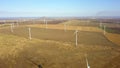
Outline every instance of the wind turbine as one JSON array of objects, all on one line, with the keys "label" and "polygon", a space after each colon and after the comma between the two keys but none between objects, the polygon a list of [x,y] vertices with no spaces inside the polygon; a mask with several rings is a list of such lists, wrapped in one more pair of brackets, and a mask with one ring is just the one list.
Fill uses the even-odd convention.
[{"label": "wind turbine", "polygon": [[99,23],[100,28],[102,28],[102,21],[100,21],[100,25]]},{"label": "wind turbine", "polygon": [[31,40],[32,39],[31,34],[31,28],[30,27],[28,28],[29,34],[29,39]]},{"label": "wind turbine", "polygon": [[75,41],[77,47],[78,43],[78,30],[75,30],[75,32],[76,38],[75,36],[76,40]]},{"label": "wind turbine", "polygon": [[44,22],[46,30],[47,28],[47,22],[44,16]]},{"label": "wind turbine", "polygon": [[44,25],[45,23],[45,16],[44,18]]},{"label": "wind turbine", "polygon": [[45,23],[46,25],[46,30],[48,28],[47,25],[47,19]]},{"label": "wind turbine", "polygon": [[104,36],[106,33],[106,26],[104,24]]},{"label": "wind turbine", "polygon": [[13,24],[11,24],[11,32],[13,33],[14,32],[13,29]]},{"label": "wind turbine", "polygon": [[89,61],[88,63],[87,55],[85,55],[86,61],[87,68],[90,68]]}]

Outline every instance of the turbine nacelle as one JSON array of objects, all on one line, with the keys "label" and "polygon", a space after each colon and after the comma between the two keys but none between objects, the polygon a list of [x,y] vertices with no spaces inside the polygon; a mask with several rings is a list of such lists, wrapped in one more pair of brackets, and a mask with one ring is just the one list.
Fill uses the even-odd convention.
[{"label": "turbine nacelle", "polygon": [[78,30],[75,30],[74,34],[77,34],[78,32]]}]

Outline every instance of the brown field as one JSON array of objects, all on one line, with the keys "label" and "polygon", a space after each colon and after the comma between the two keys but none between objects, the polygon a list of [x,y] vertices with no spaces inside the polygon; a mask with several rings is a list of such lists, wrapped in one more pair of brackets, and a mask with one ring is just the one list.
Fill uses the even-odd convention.
[{"label": "brown field", "polygon": [[120,40],[119,42],[120,38],[120,34],[109,33],[108,32],[105,36],[111,41],[117,44],[118,45],[120,45]]},{"label": "brown field", "polygon": [[[13,34],[10,30],[10,26],[6,26],[2,27],[0,25],[0,68],[38,68],[39,64],[40,65],[44,68],[87,68],[85,59],[86,61],[85,55],[87,54],[88,61],[91,68],[118,68],[120,67],[119,63],[120,63],[120,39],[120,34],[108,33],[107,31],[106,35],[103,34],[103,30],[97,27],[93,26],[73,26],[69,25],[67,26],[67,30],[65,33],[64,29],[64,25],[62,24],[48,24],[47,26],[48,28],[46,29],[44,24],[27,24],[23,25],[23,23],[17,27],[15,26]],[[74,32],[77,28],[78,32],[78,45],[76,48],[75,43],[75,37]],[[29,40],[28,37],[28,27],[31,27],[32,35],[32,40]]]},{"label": "brown field", "polygon": [[[96,68],[100,68],[102,67],[107,63],[113,58],[119,55],[119,53],[114,50],[113,51],[111,46],[103,46],[87,45],[79,44],[78,47],[76,47],[67,42],[65,43],[57,42],[59,41],[43,40],[35,39],[29,40],[25,38],[20,38],[17,36],[0,34],[3,37],[0,37],[0,40],[3,40],[1,44],[1,51],[3,52],[0,52],[1,64],[0,67],[3,68],[22,68],[20,67],[27,68],[37,68],[37,65],[42,65],[43,68],[76,68],[83,67],[81,68],[86,68],[85,55],[86,54],[88,54],[88,59],[91,66],[91,67]],[[8,38],[7,40],[5,39]],[[99,58],[99,63],[98,61]],[[97,61],[97,65],[96,63]],[[5,46],[2,46],[3,45]]]},{"label": "brown field", "polygon": [[[67,26],[67,30],[75,30],[86,31],[95,32],[99,32],[103,33],[103,30],[102,30],[97,27],[91,27],[85,26],[87,27],[83,26]],[[120,45],[120,40],[119,42],[120,38],[120,34],[108,33],[107,32],[105,36],[111,41],[117,44],[118,45]],[[64,30],[64,25],[48,25],[48,29],[59,29]],[[45,25],[41,24],[43,25],[37,24],[33,24],[35,25],[28,25],[28,27],[32,27],[45,28]]]},{"label": "brown field", "polygon": [[[96,27],[82,26],[67,26],[66,29],[69,30],[74,30],[87,31],[98,32],[102,32],[102,30]],[[58,25],[49,25],[47,26],[49,30],[50,29],[59,29],[64,30],[64,25],[58,24],[60,25],[56,24]],[[31,25],[28,25],[28,27],[35,27],[42,28],[46,28],[46,25],[42,24],[35,24]]]}]

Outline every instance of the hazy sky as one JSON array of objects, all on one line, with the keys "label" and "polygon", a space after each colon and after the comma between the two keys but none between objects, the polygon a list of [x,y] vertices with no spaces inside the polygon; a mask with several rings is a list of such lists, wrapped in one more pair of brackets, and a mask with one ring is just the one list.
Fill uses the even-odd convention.
[{"label": "hazy sky", "polygon": [[20,17],[20,16],[24,17],[41,16],[92,16],[99,15],[97,16],[102,15],[108,15],[112,16],[112,15],[116,16],[116,15],[120,16],[120,0],[0,0],[0,17],[16,17],[14,16]]}]

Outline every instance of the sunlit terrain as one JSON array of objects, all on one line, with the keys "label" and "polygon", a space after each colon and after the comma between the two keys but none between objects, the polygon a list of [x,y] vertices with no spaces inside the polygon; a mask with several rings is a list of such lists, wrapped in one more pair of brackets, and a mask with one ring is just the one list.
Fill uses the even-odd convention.
[{"label": "sunlit terrain", "polygon": [[[53,19],[47,20],[47,24],[44,20],[40,19],[35,20],[31,19],[26,21],[22,20],[6,20],[6,22],[1,22],[0,27],[0,68],[41,68],[39,67],[46,68],[87,68],[87,64],[86,60],[87,60],[90,67],[93,68],[118,68],[120,67],[119,62],[120,64],[120,40],[120,32],[119,34],[120,24],[118,23],[111,23],[103,21],[102,22],[101,26],[99,20],[93,19],[85,20],[81,19],[59,20]],[[77,36],[77,41],[76,36],[75,31],[78,30]],[[106,28],[103,27],[106,26]],[[76,46],[76,40],[77,44]],[[31,30],[28,29],[30,28]]]}]

